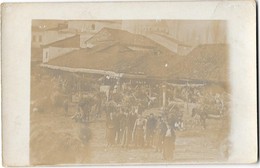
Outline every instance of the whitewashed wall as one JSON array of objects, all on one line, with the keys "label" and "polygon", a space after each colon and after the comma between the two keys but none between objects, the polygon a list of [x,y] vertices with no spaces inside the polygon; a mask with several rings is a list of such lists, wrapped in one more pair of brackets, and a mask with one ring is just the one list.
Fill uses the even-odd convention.
[{"label": "whitewashed wall", "polygon": [[49,48],[44,48],[43,51],[43,63],[46,63],[53,59],[57,57],[65,54],[75,50],[78,50],[78,48],[67,48],[51,47],[47,47]]},{"label": "whitewashed wall", "polygon": [[[40,45],[44,45],[60,40],[70,37],[71,37],[75,35],[74,33],[65,32],[57,31],[43,31],[39,32],[32,32],[32,43],[32,47],[39,48],[42,46]],[[42,39],[41,40],[40,42],[40,35]],[[33,41],[34,37],[35,39],[35,41]]]}]

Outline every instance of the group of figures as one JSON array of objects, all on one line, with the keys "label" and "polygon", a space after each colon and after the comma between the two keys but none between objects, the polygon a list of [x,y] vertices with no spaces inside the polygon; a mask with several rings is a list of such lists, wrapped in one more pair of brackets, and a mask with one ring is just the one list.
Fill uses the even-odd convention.
[{"label": "group of figures", "polygon": [[[189,117],[196,121],[194,125],[198,125],[205,129],[206,129],[206,120],[211,115],[222,115],[225,107],[223,98],[224,92],[222,91],[218,94],[209,93],[204,87],[170,87],[167,90],[167,103],[160,113],[156,113],[161,106],[162,102],[162,95],[159,91],[159,86],[152,87],[148,85],[126,85],[126,84],[119,87],[113,87],[110,90],[108,96],[105,92],[97,91],[87,92],[87,94],[82,94],[80,99],[76,106],[78,108],[72,117],[75,121],[84,123],[88,122],[94,118],[103,120],[105,117],[106,125],[106,133],[107,147],[112,147],[119,146],[126,149],[133,148],[154,148],[155,151],[162,153],[164,160],[172,160],[175,147],[176,131],[187,129],[188,124],[183,119],[184,111],[187,111],[189,104],[193,104],[194,106]],[[64,107],[65,113],[68,113],[69,104],[72,100],[64,100]]]},{"label": "group of figures", "polygon": [[154,148],[156,152],[162,152],[164,160],[173,160],[173,154],[175,146],[175,142],[176,136],[175,131],[176,129],[174,123],[172,123],[167,119],[161,116],[156,116],[152,113],[146,116],[134,109],[133,110],[125,109],[119,111],[119,112],[114,109],[110,108],[106,114],[106,130],[107,146],[110,147],[116,146],[120,146],[127,149],[131,147],[138,148]]}]

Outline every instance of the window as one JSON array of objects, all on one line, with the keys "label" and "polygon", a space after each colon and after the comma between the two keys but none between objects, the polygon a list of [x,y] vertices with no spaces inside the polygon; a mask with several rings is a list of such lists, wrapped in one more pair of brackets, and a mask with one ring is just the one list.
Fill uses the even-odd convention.
[{"label": "window", "polygon": [[39,42],[42,42],[42,37],[43,36],[39,35]]}]

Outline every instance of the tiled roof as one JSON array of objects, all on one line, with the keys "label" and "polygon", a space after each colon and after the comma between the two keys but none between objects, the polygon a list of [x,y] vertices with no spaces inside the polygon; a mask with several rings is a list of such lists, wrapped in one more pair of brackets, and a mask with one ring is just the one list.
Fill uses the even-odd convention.
[{"label": "tiled roof", "polygon": [[[56,66],[73,68],[92,69],[110,71],[117,73],[122,73],[129,74],[138,75],[142,74],[146,76],[157,77],[162,77],[167,76],[171,74],[171,70],[179,57],[175,55],[170,55],[162,53],[159,55],[156,53],[149,51],[144,52],[131,50],[128,46],[120,43],[109,43],[100,45],[90,49],[83,49],[77,50],[56,58],[48,62],[48,64]],[[164,66],[167,64],[167,67]]]},{"label": "tiled roof", "polygon": [[192,50],[187,56],[184,56],[184,58],[180,64],[176,65],[176,69],[173,73],[174,78],[183,78],[192,79],[203,80],[218,81],[223,82],[228,81],[228,69],[229,65],[227,64],[229,63],[228,56],[228,45],[226,44],[203,44],[205,45],[200,45]]},{"label": "tiled roof", "polygon": [[80,48],[80,36],[78,35],[76,35],[74,36],[60,40],[53,42],[49,44],[43,46],[44,48],[52,46],[51,47],[69,48]]},{"label": "tiled roof", "polygon": [[103,28],[95,35],[86,41],[86,43],[90,43],[96,45],[98,45],[105,42],[119,42],[122,44],[124,44],[130,46],[135,46],[155,48],[164,52],[166,52],[173,53],[170,50],[159,44],[147,37],[142,35],[130,33],[130,32],[123,30],[108,28]]}]

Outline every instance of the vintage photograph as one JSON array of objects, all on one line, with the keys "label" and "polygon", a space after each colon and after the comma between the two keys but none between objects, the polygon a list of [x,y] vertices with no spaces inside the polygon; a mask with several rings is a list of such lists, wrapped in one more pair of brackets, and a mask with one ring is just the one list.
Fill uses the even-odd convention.
[{"label": "vintage photograph", "polygon": [[230,115],[231,89],[229,73],[229,45],[227,41],[227,21],[222,20],[98,20],[48,20],[31,20],[31,67],[30,100],[30,165],[78,164],[150,164],[207,163],[226,162],[230,155],[232,144],[229,138],[232,115]]}]

